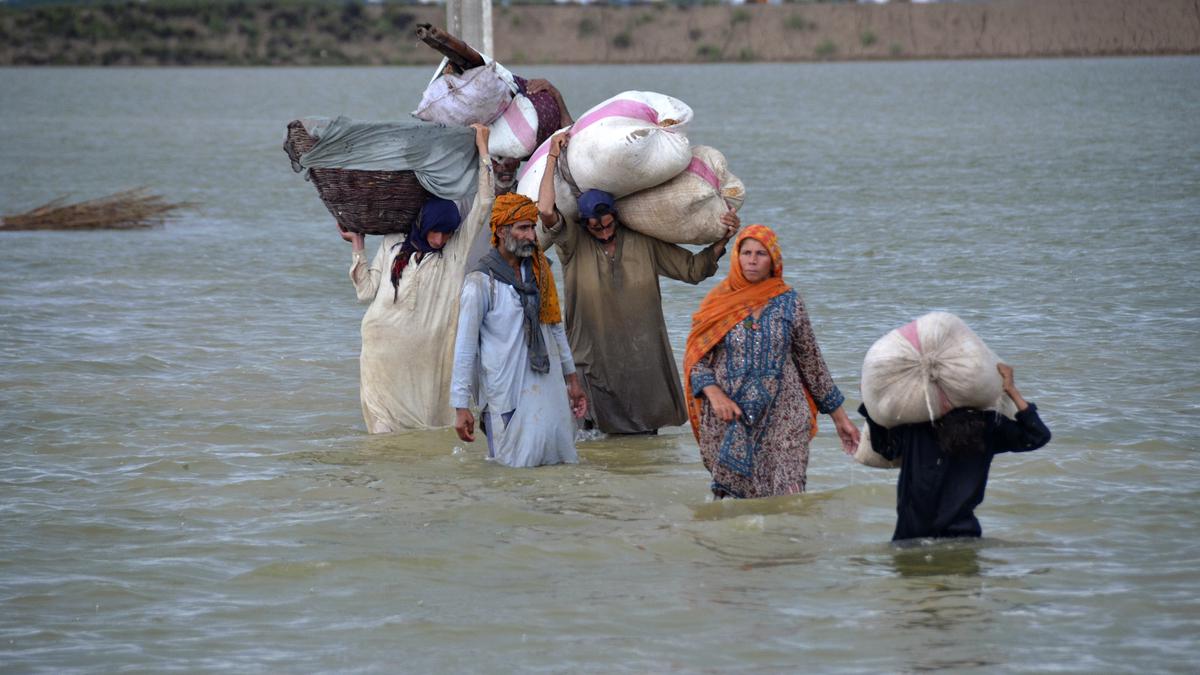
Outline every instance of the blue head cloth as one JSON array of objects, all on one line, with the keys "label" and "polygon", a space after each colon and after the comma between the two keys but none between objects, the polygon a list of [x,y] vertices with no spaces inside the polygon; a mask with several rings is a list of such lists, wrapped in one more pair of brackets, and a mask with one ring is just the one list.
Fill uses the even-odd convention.
[{"label": "blue head cloth", "polygon": [[427,200],[422,208],[418,222],[414,224],[414,230],[409,239],[417,251],[427,253],[435,250],[428,244],[427,235],[432,232],[449,233],[455,232],[461,224],[461,220],[459,210],[455,202],[437,197],[432,197]]},{"label": "blue head cloth", "polygon": [[579,214],[581,221],[586,222],[590,218],[599,218],[601,214],[597,214],[597,207],[602,205],[607,207],[603,212],[616,214],[615,204],[615,200],[612,194],[598,189],[589,189],[581,194],[578,199]]}]

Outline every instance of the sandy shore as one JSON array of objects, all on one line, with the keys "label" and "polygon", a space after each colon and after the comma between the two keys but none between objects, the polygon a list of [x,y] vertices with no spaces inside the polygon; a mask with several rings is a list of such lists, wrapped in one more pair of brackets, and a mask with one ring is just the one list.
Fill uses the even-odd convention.
[{"label": "sandy shore", "polygon": [[[1193,0],[1004,0],[979,4],[775,5],[705,7],[688,10],[664,8],[562,7],[497,11],[495,17],[496,58],[517,62],[609,63],[684,62],[712,60],[776,61],[1089,56],[1200,53],[1200,3]],[[569,36],[570,40],[546,40],[545,35]]]}]

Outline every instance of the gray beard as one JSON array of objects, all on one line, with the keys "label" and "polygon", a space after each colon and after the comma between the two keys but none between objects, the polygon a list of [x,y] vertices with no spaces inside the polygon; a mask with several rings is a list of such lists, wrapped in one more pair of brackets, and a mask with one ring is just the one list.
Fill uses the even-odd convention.
[{"label": "gray beard", "polygon": [[526,258],[532,256],[536,248],[536,244],[529,242],[523,242],[510,238],[506,237],[503,243],[506,251],[520,258]]}]

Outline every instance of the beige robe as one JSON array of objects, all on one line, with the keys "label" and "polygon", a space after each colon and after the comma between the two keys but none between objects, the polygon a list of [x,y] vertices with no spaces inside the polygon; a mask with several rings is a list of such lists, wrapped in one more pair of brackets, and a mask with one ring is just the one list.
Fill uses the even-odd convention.
[{"label": "beige robe", "polygon": [[575,222],[565,223],[561,217],[556,227],[539,232],[555,243],[563,268],[565,291],[565,323],[572,353],[590,403],[589,417],[604,433],[638,433],[683,423],[687,418],[684,395],[664,320],[659,275],[695,284],[713,275],[717,271],[719,255],[712,245],[698,254],[620,226],[616,227],[616,253],[610,259],[599,242]]},{"label": "beige robe", "polygon": [[354,252],[350,273],[359,301],[371,303],[361,322],[362,344],[360,359],[360,395],[364,420],[369,433],[385,433],[405,429],[421,429],[452,426],[456,415],[449,405],[449,388],[453,365],[453,352],[459,305],[471,244],[489,220],[494,197],[490,161],[486,157],[480,162],[478,189],[471,209],[440,254],[427,254],[419,261],[410,261],[396,288],[390,283],[391,265],[405,237],[400,234],[386,235],[369,265],[364,252]]}]

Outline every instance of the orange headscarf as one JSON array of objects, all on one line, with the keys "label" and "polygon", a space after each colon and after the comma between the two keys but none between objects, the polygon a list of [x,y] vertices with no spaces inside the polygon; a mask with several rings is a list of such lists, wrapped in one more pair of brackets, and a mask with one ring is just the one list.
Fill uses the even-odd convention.
[{"label": "orange headscarf", "polygon": [[[537,222],[539,213],[536,204],[526,196],[515,193],[507,193],[496,197],[490,219],[492,246],[498,249],[501,245],[498,229],[525,220]],[[556,324],[562,322],[562,315],[558,300],[557,291],[549,261],[538,246],[533,256],[533,272],[540,296],[539,319],[543,324]]]},{"label": "orange headscarf", "polygon": [[[705,297],[693,318],[692,327],[686,342],[683,379],[688,412],[694,434],[699,441],[701,399],[691,395],[690,374],[694,365],[722,341],[728,332],[774,298],[792,289],[783,280],[783,259],[776,234],[765,225],[755,224],[744,228],[735,239],[729,275]],[[773,265],[770,277],[756,283],[747,280],[742,271],[738,254],[745,239],[754,239],[763,245],[771,255]],[[814,436],[816,432],[816,406],[810,393],[805,390],[812,416],[810,427]]]}]

